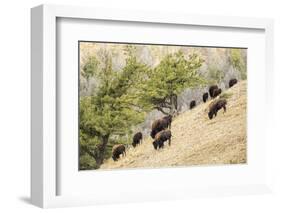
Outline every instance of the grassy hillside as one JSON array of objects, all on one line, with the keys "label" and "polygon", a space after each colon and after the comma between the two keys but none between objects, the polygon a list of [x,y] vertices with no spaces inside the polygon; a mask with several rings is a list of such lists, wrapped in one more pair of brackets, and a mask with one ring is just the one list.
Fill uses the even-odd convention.
[{"label": "grassy hillside", "polygon": [[172,143],[170,148],[166,142],[164,149],[155,151],[153,148],[151,138],[145,138],[142,144],[134,149],[130,147],[127,151],[127,156],[115,162],[111,159],[106,160],[100,169],[127,168],[153,168],[177,166],[199,165],[206,164],[224,164],[245,163],[247,158],[246,153],[246,143],[247,137],[246,133],[247,129],[246,124],[246,104],[247,100],[246,92],[247,81],[242,81],[233,87],[225,91],[222,95],[227,98],[227,110],[225,114],[221,109],[217,116],[210,121],[207,114],[209,105],[211,101],[199,105],[195,108],[177,116],[172,123]]}]

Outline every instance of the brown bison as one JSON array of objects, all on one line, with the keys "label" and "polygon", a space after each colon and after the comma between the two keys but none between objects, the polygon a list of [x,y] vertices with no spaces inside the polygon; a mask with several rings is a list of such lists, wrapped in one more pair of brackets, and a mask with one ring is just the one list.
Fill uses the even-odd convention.
[{"label": "brown bison", "polygon": [[162,148],[164,148],[164,142],[168,140],[169,141],[168,143],[170,147],[171,143],[171,137],[172,135],[170,130],[163,130],[159,132],[158,132],[155,137],[155,140],[153,142],[153,146],[155,150]]},{"label": "brown bison", "polygon": [[152,125],[151,137],[154,139],[156,134],[161,131],[167,128],[171,128],[172,117],[173,116],[169,115],[167,116],[166,116],[160,119],[155,120]]},{"label": "brown bison", "polygon": [[140,132],[136,133],[133,137],[133,139],[132,146],[135,147],[142,142],[142,134],[143,133]]},{"label": "brown bison", "polygon": [[211,98],[213,98],[213,91],[216,89],[218,89],[218,86],[217,85],[213,85],[209,87],[209,93]]},{"label": "brown bison", "polygon": [[229,88],[230,88],[238,82],[237,79],[231,79],[229,82]]},{"label": "brown bison", "polygon": [[115,161],[117,161],[119,158],[122,153],[122,156],[126,156],[126,152],[125,149],[126,149],[124,145],[122,144],[116,144],[118,145],[114,145],[112,149],[112,159]]},{"label": "brown bison", "polygon": [[196,101],[194,100],[193,99],[190,103],[190,109],[193,109],[196,105]]},{"label": "brown bison", "polygon": [[205,103],[208,99],[209,96],[207,92],[203,94],[203,102]]},{"label": "brown bison", "polygon": [[168,128],[170,129],[171,128],[172,116],[173,115],[166,115],[168,116],[164,116],[162,119],[166,120],[168,124]]},{"label": "brown bison", "polygon": [[219,87],[219,89],[214,89],[213,92],[213,98],[215,98],[219,95],[220,95],[222,91]]},{"label": "brown bison", "polygon": [[210,105],[208,116],[210,120],[211,119],[213,118],[213,114],[214,115],[216,116],[218,111],[223,108],[225,113],[226,111],[226,107],[227,101],[224,99],[219,99],[215,101]]}]

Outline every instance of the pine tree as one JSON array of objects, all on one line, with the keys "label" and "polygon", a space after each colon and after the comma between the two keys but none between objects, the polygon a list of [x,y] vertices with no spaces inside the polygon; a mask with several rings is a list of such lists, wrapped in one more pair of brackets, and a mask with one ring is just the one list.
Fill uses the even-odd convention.
[{"label": "pine tree", "polygon": [[[119,143],[125,136],[129,134],[133,126],[143,121],[144,117],[144,112],[139,110],[139,107],[135,106],[130,95],[134,93],[134,80],[137,74],[136,70],[145,69],[145,66],[137,64],[135,58],[131,58],[127,59],[127,64],[122,71],[112,71],[111,60],[109,56],[105,60],[105,65],[103,69],[99,69],[95,71],[94,76],[98,79],[99,83],[97,90],[90,97],[82,97],[80,101],[80,169],[98,168],[109,155],[111,150],[110,149],[115,143]],[[89,156],[91,156],[95,163],[89,161]],[[88,63],[86,63],[88,67],[90,67]]]},{"label": "pine tree", "polygon": [[147,70],[138,84],[138,91],[135,97],[136,97],[138,101],[138,105],[143,107],[146,109],[156,109],[160,111],[164,114],[170,114],[172,115],[176,113],[178,109],[177,104],[177,100],[178,96],[184,89],[188,88],[192,88],[203,85],[207,82],[198,74],[198,69],[202,66],[203,60],[197,54],[193,53],[186,59],[183,52],[179,51],[173,54],[169,54],[162,60],[158,66],[153,69]]}]

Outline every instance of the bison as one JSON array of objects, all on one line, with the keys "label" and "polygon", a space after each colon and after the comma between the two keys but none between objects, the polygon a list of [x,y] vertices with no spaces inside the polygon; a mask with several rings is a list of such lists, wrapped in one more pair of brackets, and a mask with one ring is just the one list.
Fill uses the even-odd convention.
[{"label": "bison", "polygon": [[213,92],[213,98],[215,98],[219,95],[220,95],[222,91],[219,87],[219,89],[214,89]]},{"label": "bison", "polygon": [[213,85],[209,87],[209,93],[211,98],[213,98],[213,91],[216,89],[218,89],[218,86],[217,85]]},{"label": "bison", "polygon": [[162,119],[166,120],[166,121],[168,125],[169,130],[171,128],[172,116],[173,115],[166,115],[168,116],[164,116]]},{"label": "bison", "polygon": [[205,103],[208,99],[209,96],[207,92],[203,94],[203,102]]},{"label": "bison", "polygon": [[115,161],[117,161],[122,153],[122,156],[126,156],[126,149],[124,145],[122,144],[116,144],[118,145],[114,145],[112,149],[112,159]]},{"label": "bison", "polygon": [[219,99],[215,101],[211,104],[211,105],[209,109],[209,111],[208,115],[209,119],[212,119],[213,117],[214,114],[216,116],[218,111],[223,108],[225,113],[226,111],[226,106],[227,102],[226,99]]},{"label": "bison", "polygon": [[229,88],[230,88],[238,82],[237,79],[231,79],[229,82]]},{"label": "bison", "polygon": [[167,128],[171,128],[172,117],[173,116],[169,115],[167,116],[166,116],[160,119],[155,120],[152,125],[151,137],[154,139],[156,134],[161,131]]},{"label": "bison", "polygon": [[171,139],[172,135],[170,130],[163,130],[159,132],[158,132],[155,137],[155,140],[153,142],[153,146],[155,150],[162,148],[164,148],[164,142],[168,140],[169,141],[168,143],[170,147],[171,143]]},{"label": "bison", "polygon": [[193,99],[190,103],[190,109],[193,109],[196,105],[196,101],[194,100]]},{"label": "bison", "polygon": [[133,137],[133,139],[132,146],[135,147],[142,142],[142,133],[141,132],[137,132]]}]

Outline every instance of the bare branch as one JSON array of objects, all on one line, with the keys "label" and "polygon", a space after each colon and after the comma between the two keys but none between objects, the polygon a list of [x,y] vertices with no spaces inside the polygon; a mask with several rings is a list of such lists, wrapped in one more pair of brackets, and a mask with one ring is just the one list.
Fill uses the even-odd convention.
[{"label": "bare branch", "polygon": [[170,114],[169,113],[164,111],[161,107],[154,107],[154,109],[156,109],[166,115]]}]

